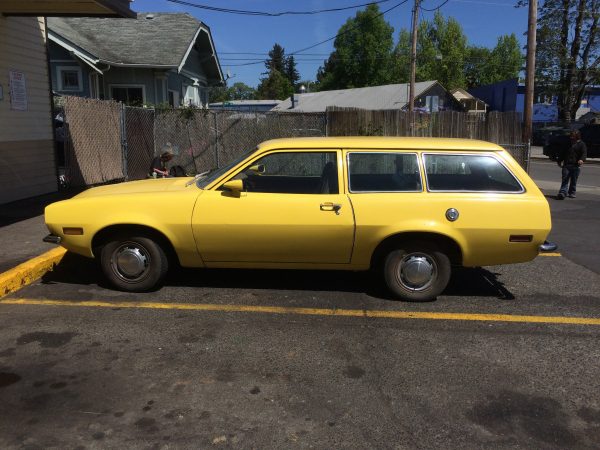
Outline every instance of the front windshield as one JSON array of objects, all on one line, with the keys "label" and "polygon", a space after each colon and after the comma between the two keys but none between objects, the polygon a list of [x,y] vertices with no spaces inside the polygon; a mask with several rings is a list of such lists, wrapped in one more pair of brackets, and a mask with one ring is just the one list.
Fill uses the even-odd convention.
[{"label": "front windshield", "polygon": [[238,164],[245,159],[251,154],[255,152],[258,149],[256,148],[243,154],[231,162],[219,168],[213,169],[206,174],[206,176],[201,177],[196,183],[199,188],[204,189],[208,185],[228,171],[233,167]]}]

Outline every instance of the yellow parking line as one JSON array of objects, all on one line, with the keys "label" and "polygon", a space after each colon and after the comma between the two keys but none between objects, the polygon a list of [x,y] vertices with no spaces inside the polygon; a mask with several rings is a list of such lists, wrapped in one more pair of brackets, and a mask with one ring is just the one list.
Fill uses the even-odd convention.
[{"label": "yellow parking line", "polygon": [[549,252],[547,253],[539,253],[538,257],[539,256],[555,257],[559,257],[562,256],[561,253],[555,252]]},{"label": "yellow parking line", "polygon": [[147,302],[130,302],[80,301],[28,299],[0,299],[0,305],[32,305],[70,307],[121,308],[183,310],[221,312],[231,312],[327,316],[399,319],[446,320],[502,322],[535,323],[589,325],[600,325],[600,318],[552,316],[539,316],[496,314],[452,313],[438,312],[418,312],[344,309],[267,306],[240,305],[163,303]]}]

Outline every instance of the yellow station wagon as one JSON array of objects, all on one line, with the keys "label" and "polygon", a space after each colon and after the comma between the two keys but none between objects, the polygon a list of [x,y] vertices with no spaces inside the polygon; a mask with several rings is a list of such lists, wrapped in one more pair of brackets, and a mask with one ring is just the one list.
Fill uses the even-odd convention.
[{"label": "yellow station wagon", "polygon": [[505,150],[494,144],[475,140],[428,138],[333,137],[280,139],[264,142],[256,149],[225,166],[194,178],[152,179],[92,188],[68,200],[48,205],[44,216],[51,234],[44,240],[59,243],[71,252],[99,259],[104,274],[116,289],[145,292],[159,285],[170,267],[177,263],[184,267],[360,270],[379,269],[392,293],[404,300],[421,301],[434,298],[446,288],[453,265],[470,267],[525,262],[536,258],[552,226],[548,202],[532,180]]}]

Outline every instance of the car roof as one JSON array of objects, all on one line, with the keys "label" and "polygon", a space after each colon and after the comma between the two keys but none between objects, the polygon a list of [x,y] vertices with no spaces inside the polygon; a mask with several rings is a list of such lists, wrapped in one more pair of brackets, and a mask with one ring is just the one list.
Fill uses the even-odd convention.
[{"label": "car roof", "polygon": [[369,150],[375,151],[385,149],[436,150],[461,151],[501,151],[505,149],[496,144],[480,140],[452,138],[410,137],[383,137],[363,136],[345,137],[309,137],[276,139],[265,141],[258,146],[259,151],[288,148],[335,148]]}]

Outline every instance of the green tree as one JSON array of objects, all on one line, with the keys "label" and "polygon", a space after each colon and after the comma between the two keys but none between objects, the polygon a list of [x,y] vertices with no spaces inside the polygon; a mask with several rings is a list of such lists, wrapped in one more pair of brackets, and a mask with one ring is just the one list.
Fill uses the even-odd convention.
[{"label": "green tree", "polygon": [[[599,81],[600,50],[598,22],[600,18],[600,0],[546,0],[539,5],[538,19],[536,63],[536,77],[541,88],[537,92],[554,93],[558,98],[559,120],[567,122],[573,120],[588,86]],[[526,4],[526,0],[519,3]]]},{"label": "green tree", "polygon": [[285,50],[282,46],[277,43],[275,43],[272,49],[268,52],[269,58],[265,62],[265,66],[268,70],[267,75],[271,70],[276,70],[281,73],[285,73],[286,69],[286,63]]},{"label": "green tree", "polygon": [[256,90],[242,82],[236,82],[228,89],[229,99],[234,100],[251,100],[256,98]]},{"label": "green tree", "polygon": [[275,99],[282,100],[288,98],[293,92],[293,87],[287,77],[280,72],[274,69],[269,72],[267,77],[261,79],[261,81],[257,89],[257,95],[259,99]]},{"label": "green tree", "polygon": [[[446,89],[453,89],[459,87],[465,87],[466,82],[465,73],[465,62],[467,58],[467,39],[459,23],[454,19],[450,17],[446,19],[440,12],[436,12],[432,21],[422,21],[419,25],[417,36],[416,81],[438,80]],[[404,29],[400,31],[398,43],[394,51],[395,59],[394,77],[399,82],[408,82],[410,74],[410,58],[411,36],[408,30]]]},{"label": "green tree", "polygon": [[300,81],[300,76],[298,71],[296,67],[296,63],[293,55],[286,58],[285,67],[285,72],[284,74],[288,79],[294,88],[297,86],[299,79]]},{"label": "green tree", "polygon": [[490,77],[489,64],[488,64],[491,59],[491,51],[489,48],[476,46],[469,46],[467,49],[467,53],[465,61],[465,79],[467,88],[489,84],[492,82]]},{"label": "green tree", "polygon": [[513,34],[500,36],[495,47],[491,50],[487,48],[472,46],[468,47],[465,65],[465,74],[467,87],[489,84],[504,80],[518,77],[519,73],[523,69],[524,58],[516,36]]},{"label": "green tree", "polygon": [[295,87],[300,78],[300,76],[296,67],[296,62],[293,55],[287,56],[285,54],[285,49],[277,43],[275,43],[272,49],[268,53],[269,56],[265,62],[265,67],[269,70],[263,74],[268,75],[274,70],[285,76],[289,80],[291,85]]},{"label": "green tree", "polygon": [[393,29],[385,20],[376,4],[370,4],[365,9],[356,13],[355,17],[350,19],[338,30],[338,34],[334,42],[334,50],[317,73],[317,77],[321,90],[352,88],[386,84],[392,81],[392,71]]},{"label": "green tree", "polygon": [[231,100],[250,100],[256,98],[256,90],[253,88],[241,82],[235,82],[232,86],[228,87],[225,86],[221,87],[212,88],[210,92],[210,102],[223,102]]},{"label": "green tree", "polygon": [[421,80],[437,80],[446,88],[450,90],[456,88],[465,86],[465,76],[464,69],[467,50],[467,39],[458,21],[451,17],[446,18],[437,10],[432,21],[423,21],[420,25],[419,33],[422,37],[417,43],[417,77]]}]

